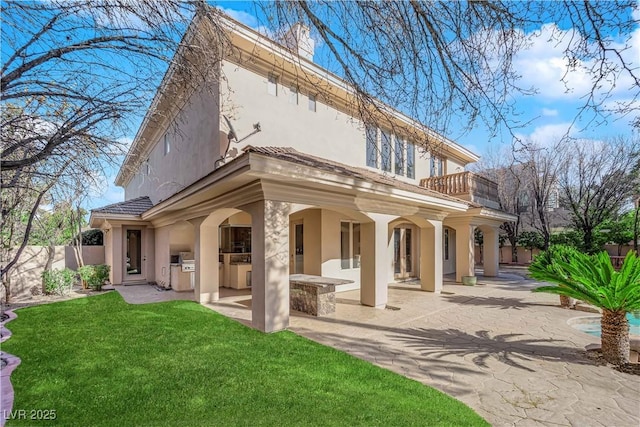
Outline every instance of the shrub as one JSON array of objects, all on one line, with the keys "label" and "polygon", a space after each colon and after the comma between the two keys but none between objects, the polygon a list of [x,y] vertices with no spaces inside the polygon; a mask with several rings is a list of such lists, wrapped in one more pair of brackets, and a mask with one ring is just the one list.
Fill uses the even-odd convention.
[{"label": "shrub", "polygon": [[95,290],[100,290],[105,282],[109,279],[110,266],[102,264],[103,265],[89,265],[78,268],[78,272],[81,278],[87,285],[89,287]]},{"label": "shrub", "polygon": [[[538,254],[532,262],[529,271],[535,271],[546,270],[550,268],[554,261],[570,262],[579,252],[576,248],[566,245],[554,245],[549,247],[550,248]],[[567,308],[575,306],[575,302],[571,297],[561,294],[559,297],[561,306]]]},{"label": "shrub", "polygon": [[618,365],[629,362],[629,329],[626,313],[640,310],[640,258],[631,250],[627,255],[619,272],[615,271],[606,252],[601,252],[593,256],[574,251],[567,260],[560,256],[553,256],[550,264],[532,264],[529,269],[533,278],[555,284],[555,286],[543,286],[535,289],[534,292],[544,292],[567,296],[587,302],[602,310],[601,325],[601,346],[603,355],[608,362]]},{"label": "shrub", "polygon": [[66,295],[70,293],[76,280],[76,273],[68,268],[61,270],[47,270],[42,273],[42,277],[44,282],[44,290],[46,294]]}]

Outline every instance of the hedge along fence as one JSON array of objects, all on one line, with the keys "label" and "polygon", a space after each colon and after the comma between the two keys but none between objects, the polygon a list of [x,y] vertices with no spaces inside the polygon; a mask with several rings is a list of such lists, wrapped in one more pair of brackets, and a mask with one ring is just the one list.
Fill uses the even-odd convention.
[{"label": "hedge along fence", "polygon": [[[31,288],[35,286],[42,287],[42,277],[48,256],[48,247],[42,246],[27,246],[16,264],[9,273],[8,276],[11,282],[11,299],[16,300],[26,298],[31,296]],[[59,270],[66,268],[77,271],[77,264],[72,246],[55,246],[52,269]],[[83,246],[83,258],[86,265],[97,265],[105,263],[105,251],[104,246]],[[0,287],[0,298],[4,301],[6,296],[4,287]]]}]

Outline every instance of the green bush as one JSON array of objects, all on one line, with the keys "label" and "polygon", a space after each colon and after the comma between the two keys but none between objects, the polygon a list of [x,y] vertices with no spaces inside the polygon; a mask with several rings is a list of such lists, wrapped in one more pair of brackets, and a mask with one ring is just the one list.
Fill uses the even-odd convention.
[{"label": "green bush", "polygon": [[66,295],[70,293],[76,280],[76,273],[68,268],[61,270],[47,270],[42,273],[42,277],[44,282],[44,292],[47,294]]},{"label": "green bush", "polygon": [[87,284],[87,286],[95,290],[101,290],[104,283],[108,280],[110,271],[110,266],[102,264],[103,265],[88,265],[78,268],[78,273],[83,281]]},{"label": "green bush", "polygon": [[530,267],[534,269],[545,269],[552,264],[554,260],[560,260],[566,262],[568,262],[575,257],[575,254],[579,252],[576,248],[568,245],[557,244],[551,246],[545,251],[543,251],[536,255]]}]

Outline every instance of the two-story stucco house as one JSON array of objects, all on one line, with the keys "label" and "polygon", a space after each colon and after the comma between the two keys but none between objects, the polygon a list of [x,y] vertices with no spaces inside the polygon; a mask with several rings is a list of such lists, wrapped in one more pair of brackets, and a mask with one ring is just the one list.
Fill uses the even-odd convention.
[{"label": "two-story stucco house", "polygon": [[[373,123],[363,121],[352,104],[352,90],[344,81],[312,62],[313,45],[304,26],[293,27],[286,47],[230,19],[227,28],[231,48],[219,62],[217,74],[225,77],[193,93],[171,94],[172,70],[168,71],[117,176],[116,184],[125,188],[125,202],[92,210],[90,225],[105,231],[106,260],[111,266],[111,281],[115,285],[153,281],[176,289],[193,288],[196,300],[203,303],[218,301],[220,287],[251,288],[253,326],[267,332],[285,329],[289,321],[289,274],[304,274],[343,279],[360,290],[362,304],[373,307],[385,307],[389,282],[417,278],[423,291],[440,292],[444,274],[455,273],[457,279],[474,274],[474,229],[479,228],[484,232],[484,275],[498,274],[498,226],[512,217],[495,209],[495,184],[463,171],[466,164],[479,160],[477,156],[460,145],[422,127],[400,113],[391,111]],[[186,265],[192,256],[195,268],[192,283],[185,279],[175,263]],[[426,152],[424,140],[439,148],[437,153]],[[194,31],[206,23],[194,21]]]}]

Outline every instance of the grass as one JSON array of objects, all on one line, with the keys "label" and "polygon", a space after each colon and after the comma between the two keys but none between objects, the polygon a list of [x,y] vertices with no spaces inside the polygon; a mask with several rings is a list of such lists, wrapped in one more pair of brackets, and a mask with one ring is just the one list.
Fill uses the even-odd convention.
[{"label": "grass", "polygon": [[128,305],[115,291],[105,295],[21,309],[17,318],[8,325],[14,334],[3,346],[3,350],[20,357],[23,361],[11,377],[15,392],[14,410],[56,410],[57,421],[11,420],[8,425],[123,426],[166,426],[229,425],[235,426],[374,425],[488,425],[481,417],[460,402],[436,390],[328,347],[323,346],[286,331],[268,335],[253,330],[187,300],[143,305]]}]

